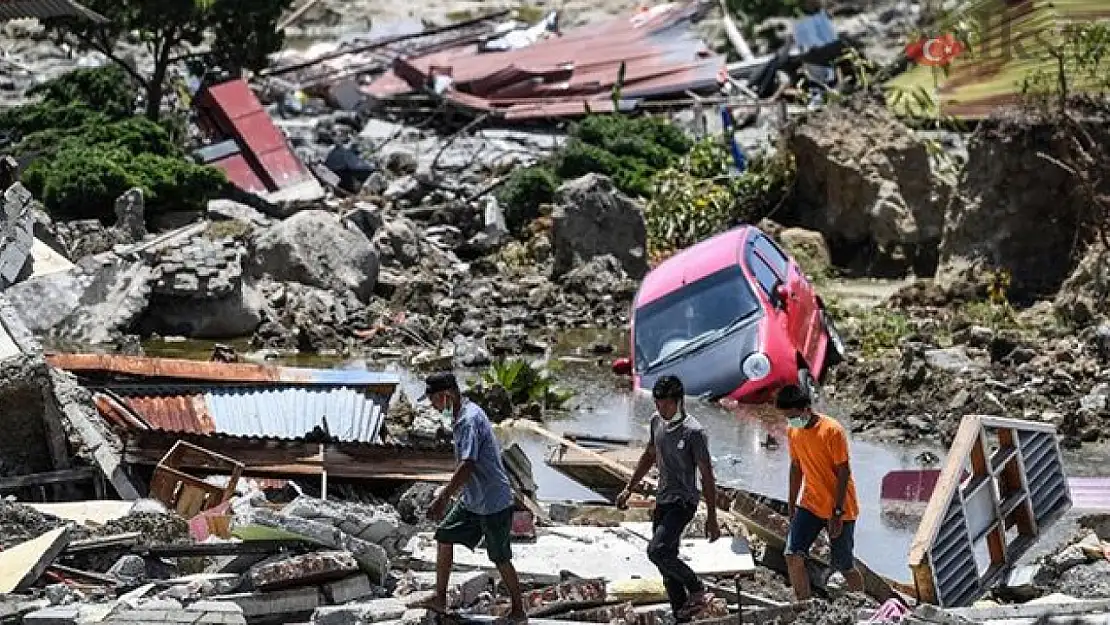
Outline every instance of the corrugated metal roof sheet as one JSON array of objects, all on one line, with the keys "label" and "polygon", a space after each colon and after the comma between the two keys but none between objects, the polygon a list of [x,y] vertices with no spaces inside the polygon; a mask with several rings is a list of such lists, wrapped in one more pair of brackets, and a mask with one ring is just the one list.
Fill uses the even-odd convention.
[{"label": "corrugated metal roof sheet", "polygon": [[125,404],[153,428],[166,431],[239,436],[256,436],[289,439],[303,438],[326,420],[329,433],[338,440],[356,442],[377,442],[390,396],[351,387],[281,387],[243,386],[190,392],[162,393],[149,388],[135,389],[117,387],[113,388],[123,399]]},{"label": "corrugated metal roof sheet", "polygon": [[107,18],[71,0],[0,0],[0,20],[7,20],[29,18],[43,19],[69,16],[80,17],[97,22],[107,22]]},{"label": "corrugated metal roof sheet", "polygon": [[507,120],[585,113],[584,101],[607,99],[624,66],[622,94],[629,99],[668,95],[718,87],[726,74],[725,56],[713,54],[688,27],[702,8],[696,3],[662,5],[628,18],[618,18],[572,29],[524,48],[497,52],[480,52],[478,45],[467,45],[397,60],[391,74],[364,89],[371,95],[383,97],[400,92],[398,81],[403,79],[413,88],[420,88],[437,76],[450,77],[452,86],[442,94],[451,103],[471,110],[502,112]]}]

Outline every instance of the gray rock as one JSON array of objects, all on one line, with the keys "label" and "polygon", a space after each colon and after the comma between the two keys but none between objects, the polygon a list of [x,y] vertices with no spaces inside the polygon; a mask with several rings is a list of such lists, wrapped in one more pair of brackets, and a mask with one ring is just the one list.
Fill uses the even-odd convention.
[{"label": "gray rock", "polygon": [[141,241],[147,235],[143,193],[141,188],[132,188],[123,194],[116,200],[114,209],[117,220],[114,227],[135,242]]},{"label": "gray rock", "polygon": [[434,499],[438,486],[432,483],[418,482],[409,487],[401,496],[397,505],[397,510],[404,522],[416,525],[424,520],[426,512]]},{"label": "gray rock", "polygon": [[378,231],[373,239],[373,244],[383,264],[400,266],[405,268],[413,266],[419,262],[421,254],[421,246],[417,228],[413,222],[404,218],[395,218],[384,224]]},{"label": "gray rock", "polygon": [[372,296],[379,267],[377,255],[370,243],[361,233],[349,231],[332,215],[323,211],[311,210],[298,213],[265,231],[255,239],[252,271],[255,276],[268,275],[277,280],[297,282],[318,288],[353,291],[363,302]]},{"label": "gray rock", "polygon": [[383,172],[377,171],[373,171],[367,178],[362,187],[362,192],[371,196],[381,196],[389,187],[389,180]]},{"label": "gray rock", "polygon": [[611,255],[619,261],[627,274],[634,279],[642,278],[648,270],[646,253],[647,235],[642,208],[639,204],[619,191],[607,177],[596,174],[590,174],[563,184],[556,194],[557,206],[553,215],[552,241],[554,254],[554,271],[556,275],[563,275],[599,256]]},{"label": "gray rock", "polygon": [[126,554],[114,563],[107,573],[108,575],[113,576],[127,583],[137,583],[145,581],[147,574],[145,561],[139,556],[131,554]]},{"label": "gray rock", "polygon": [[927,364],[932,368],[946,371],[957,372],[978,368],[980,367],[976,362],[972,360],[962,348],[958,347],[940,349],[926,350],[923,355]]},{"label": "gray rock", "polygon": [[416,173],[419,163],[417,156],[411,152],[404,150],[395,150],[386,153],[382,158],[382,166],[388,171],[395,175],[400,176],[410,175]]},{"label": "gray rock", "polygon": [[182,336],[201,339],[228,339],[250,336],[262,323],[266,302],[262,292],[253,281],[243,281],[225,297],[200,299],[177,297],[158,297],[152,301],[142,322],[142,330],[168,336]]},{"label": "gray rock", "polygon": [[5,296],[32,331],[37,334],[47,334],[77,342],[95,344],[109,343],[134,324],[146,309],[150,298],[153,269],[142,261],[126,261],[111,253],[83,258],[76,266],[66,271],[30,279],[15,285],[5,291]]},{"label": "gray rock", "polygon": [[266,227],[272,222],[270,218],[253,207],[227,199],[215,199],[209,201],[207,208],[206,215],[209,219],[216,221],[236,221],[258,227]]}]

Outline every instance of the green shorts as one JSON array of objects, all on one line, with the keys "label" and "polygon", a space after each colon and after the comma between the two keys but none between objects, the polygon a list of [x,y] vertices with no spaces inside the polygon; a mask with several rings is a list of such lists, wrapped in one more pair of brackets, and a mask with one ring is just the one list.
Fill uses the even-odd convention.
[{"label": "green shorts", "polygon": [[510,561],[512,557],[510,539],[513,510],[512,505],[499,512],[487,515],[480,515],[469,511],[459,502],[452,507],[435,532],[435,539],[441,543],[464,545],[473,551],[484,536],[486,549],[490,560],[495,564],[502,564]]}]

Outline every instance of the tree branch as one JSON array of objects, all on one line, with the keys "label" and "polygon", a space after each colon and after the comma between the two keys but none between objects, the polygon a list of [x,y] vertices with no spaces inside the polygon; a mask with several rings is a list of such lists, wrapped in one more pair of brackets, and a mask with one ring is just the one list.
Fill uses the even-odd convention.
[{"label": "tree branch", "polygon": [[111,46],[71,30],[67,30],[67,34],[71,35],[88,47],[99,52],[118,65],[143,87],[146,88],[150,85],[148,79],[142,75],[134,68],[116,55]]}]

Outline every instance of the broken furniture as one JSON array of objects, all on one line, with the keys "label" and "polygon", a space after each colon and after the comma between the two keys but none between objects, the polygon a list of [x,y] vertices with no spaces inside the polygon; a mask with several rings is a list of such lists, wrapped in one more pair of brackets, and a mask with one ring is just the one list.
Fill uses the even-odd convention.
[{"label": "broken furniture", "polygon": [[[150,486],[150,493],[152,497],[164,503],[183,517],[189,519],[204,511],[215,507],[228,501],[235,492],[235,488],[245,466],[237,461],[184,441],[178,441],[156,466]],[[227,485],[221,488],[180,470],[187,456],[193,458],[192,463],[199,463],[209,468],[230,474]]]},{"label": "broken furniture", "polygon": [[1041,533],[1071,507],[1071,498],[1054,427],[1043,423],[983,416],[966,416],[962,421],[932,497],[912,545],[909,560],[918,597],[922,601],[948,607],[966,606],[984,593],[1007,567],[1011,566],[1034,544]]}]

